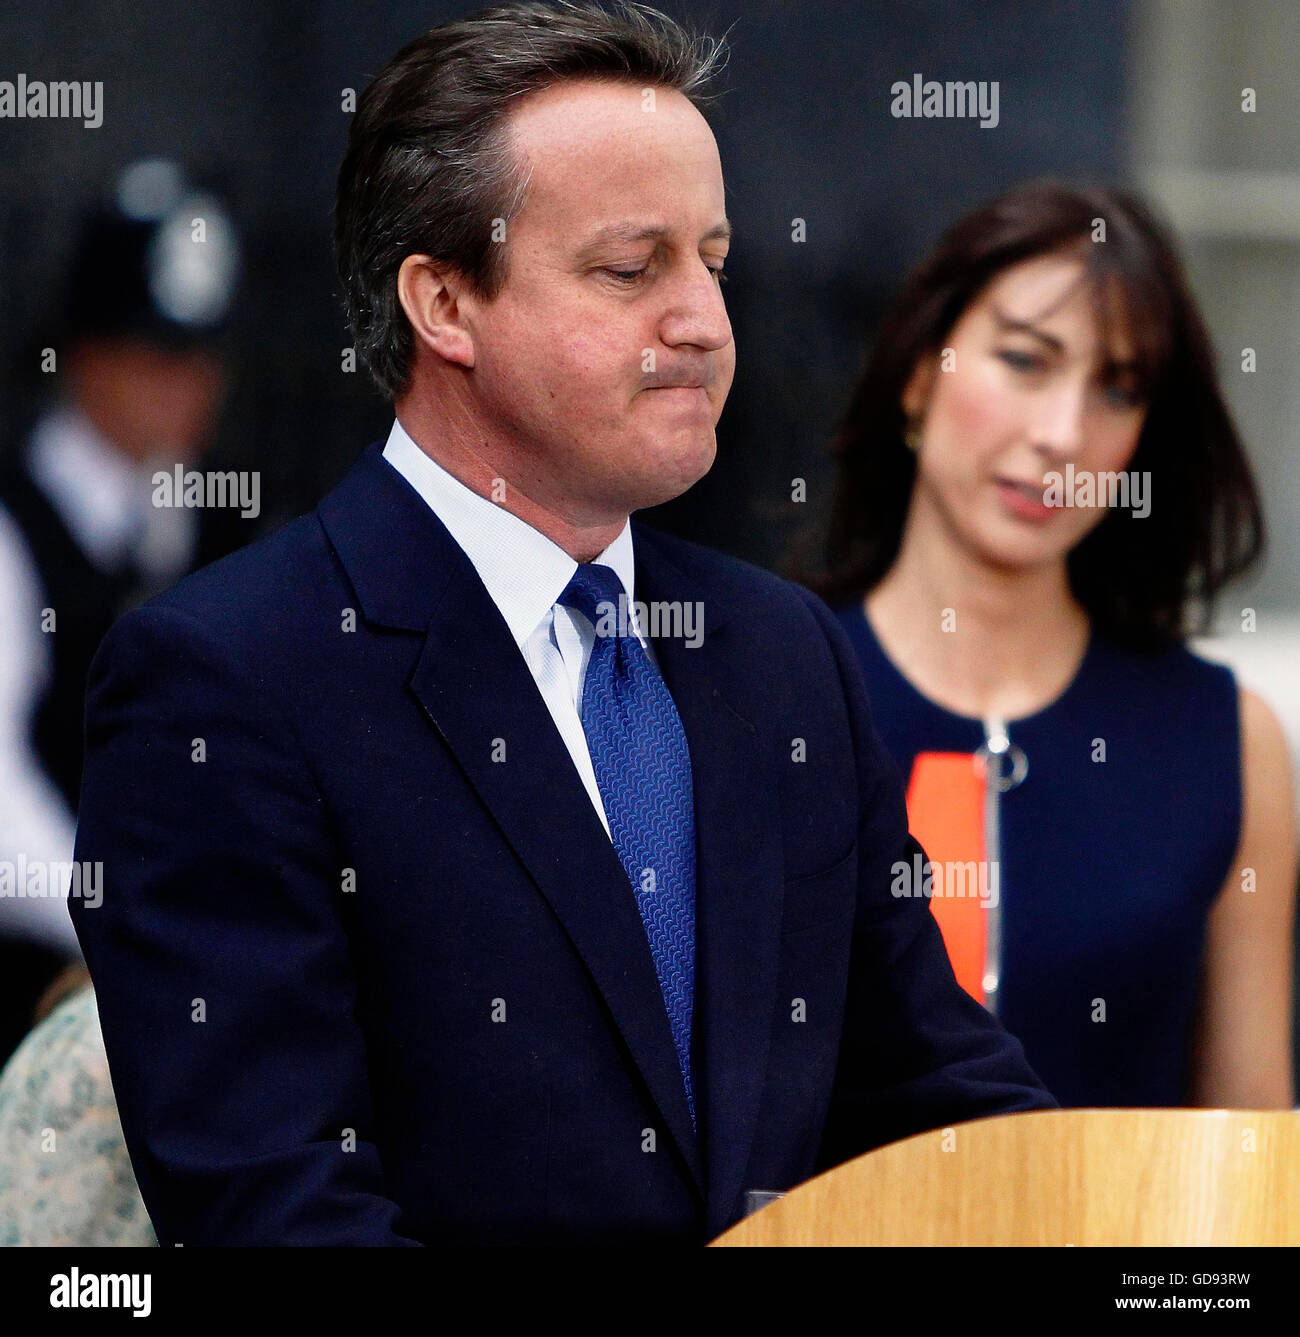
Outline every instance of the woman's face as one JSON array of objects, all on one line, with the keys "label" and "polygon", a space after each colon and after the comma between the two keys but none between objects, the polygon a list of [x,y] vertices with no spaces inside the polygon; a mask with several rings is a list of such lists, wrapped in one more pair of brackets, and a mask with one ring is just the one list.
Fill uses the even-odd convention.
[{"label": "woman's face", "polygon": [[[944,352],[921,361],[903,393],[903,409],[919,428],[917,479],[911,512],[939,522],[952,539],[981,560],[1003,568],[1027,568],[1062,559],[1106,514],[1106,490],[1098,476],[1123,472],[1134,454],[1145,416],[1123,320],[1114,319],[1109,344],[1103,344],[1082,262],[1066,254],[1036,257],[1002,271],[970,304],[951,331]],[[1082,478],[1093,476],[1092,505],[1061,505],[1049,488],[1053,472],[1068,483],[1072,464],[1074,485],[1059,497],[1080,500]]]}]

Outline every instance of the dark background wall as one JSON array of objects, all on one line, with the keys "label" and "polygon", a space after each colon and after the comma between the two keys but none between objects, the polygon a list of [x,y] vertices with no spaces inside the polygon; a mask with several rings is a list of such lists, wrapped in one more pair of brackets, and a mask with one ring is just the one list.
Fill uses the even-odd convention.
[{"label": "dark background wall", "polygon": [[[1051,4],[822,0],[818,4],[661,2],[664,10],[731,39],[728,92],[716,123],[735,234],[727,291],[739,354],[736,381],[719,429],[719,461],[704,482],[654,517],[665,526],[765,564],[774,564],[799,524],[819,514],[829,483],[824,450],[885,297],[905,269],[961,210],[1008,184],[1043,173],[1115,178],[1124,160],[1126,0],[1059,0]],[[0,12],[0,78],[104,80],[104,122],[98,130],[60,121],[0,120],[0,435],[12,445],[48,380],[37,373],[32,341],[53,308],[75,214],[133,158],[160,153],[223,176],[248,230],[246,279],[236,342],[236,373],[216,452],[224,466],[262,470],[263,527],[311,507],[367,442],[385,434],[392,417],[364,376],[341,372],[341,350],[350,343],[338,304],[330,250],[332,191],[349,117],[340,109],[343,88],[359,89],[409,37],[478,4],[198,0],[92,4],[49,0]],[[890,85],[917,72],[929,78],[999,81],[1000,125],[982,130],[974,120],[899,120],[890,116]],[[790,479],[809,481],[807,505],[790,505]],[[807,241],[791,242],[791,219],[806,220]]]}]

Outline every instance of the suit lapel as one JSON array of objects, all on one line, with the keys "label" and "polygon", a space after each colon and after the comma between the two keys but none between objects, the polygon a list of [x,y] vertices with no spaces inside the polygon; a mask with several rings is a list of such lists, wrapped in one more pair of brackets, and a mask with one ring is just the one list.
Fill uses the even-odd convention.
[{"label": "suit lapel", "polygon": [[[482,587],[454,581],[436,611],[410,687],[554,911],[588,969],[699,1186],[703,1187],[700,1161],[668,1019],[633,889],[583,786],[538,689],[505,624]],[[505,742],[505,762],[492,759],[495,739]]]},{"label": "suit lapel", "polygon": [[[562,924],[591,975],[701,1194],[705,1191],[700,1151],[692,1127],[667,1015],[634,893],[511,633],[470,562],[426,504],[372,447],[347,479],[320,506],[321,519],[370,621],[425,632],[425,644],[408,686]],[[505,761],[493,760],[496,739],[505,741]]]},{"label": "suit lapel", "polygon": [[779,961],[783,874],[779,839],[780,817],[777,763],[756,728],[754,707],[737,697],[737,684],[752,676],[742,671],[754,648],[744,634],[741,604],[707,576],[666,559],[654,533],[636,525],[637,600],[698,601],[703,611],[704,641],[694,648],[681,639],[656,639],[656,656],[683,723],[691,753],[697,832],[696,978],[693,1048],[704,1091],[697,1110],[703,1135],[710,1236],[732,1223],[752,1145],[766,1076]]},{"label": "suit lapel", "polygon": [[[766,1077],[779,957],[782,893],[777,762],[757,730],[757,707],[738,696],[752,651],[737,601],[711,563],[669,557],[655,532],[634,524],[638,600],[699,603],[704,613],[703,644],[658,637],[654,651],[685,728],[691,755],[697,832],[697,951],[694,1045],[703,1154],[692,1130],[666,1012],[634,894],[516,644],[471,563],[419,495],[383,459],[377,443],[318,508],[321,521],[353,586],[363,613],[372,623],[424,633],[426,642],[408,686],[566,930],[602,997],[698,1189],[706,1194],[711,1235],[729,1224],[743,1186]],[[493,761],[494,739],[505,740],[506,761]]]}]

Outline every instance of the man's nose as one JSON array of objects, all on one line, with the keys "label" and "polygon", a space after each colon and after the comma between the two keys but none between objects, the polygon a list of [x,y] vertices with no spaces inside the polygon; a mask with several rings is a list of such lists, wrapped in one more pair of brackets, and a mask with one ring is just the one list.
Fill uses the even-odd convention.
[{"label": "man's nose", "polygon": [[666,345],[673,346],[689,345],[716,352],[731,342],[732,332],[718,278],[708,266],[700,261],[691,266],[673,287],[671,302],[660,323],[660,335]]}]

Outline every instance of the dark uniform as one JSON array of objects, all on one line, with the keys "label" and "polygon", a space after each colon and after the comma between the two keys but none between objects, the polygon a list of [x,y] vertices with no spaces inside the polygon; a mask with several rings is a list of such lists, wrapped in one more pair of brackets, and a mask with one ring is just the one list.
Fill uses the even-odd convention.
[{"label": "dark uniform", "polygon": [[[29,449],[11,450],[0,468],[0,502],[21,537],[39,584],[39,607],[55,610],[56,630],[45,639],[50,671],[37,695],[30,721],[29,751],[74,815],[78,802],[83,754],[84,692],[89,665],[101,640],[117,616],[193,569],[232,550],[253,536],[253,527],[231,510],[200,510],[194,515],[198,530],[180,567],[163,572],[143,570],[128,547],[109,565],[85,548],[57,503],[34,475]],[[198,199],[175,165],[151,161],[124,172],[111,207],[100,209],[86,221],[71,269],[61,335],[64,346],[82,338],[144,340],[161,348],[183,350],[212,343],[223,334],[234,290],[230,223],[211,194],[200,199],[205,216],[225,229],[208,271],[197,271],[198,288],[187,290],[158,271],[167,261],[166,247],[157,244],[161,232],[185,224]],[[39,997],[70,958],[48,942],[17,931],[0,916],[0,1065],[28,1031]],[[71,860],[72,850],[44,854]],[[97,480],[87,476],[84,486],[93,489]]]}]

